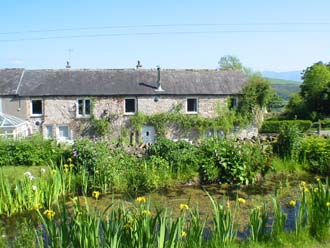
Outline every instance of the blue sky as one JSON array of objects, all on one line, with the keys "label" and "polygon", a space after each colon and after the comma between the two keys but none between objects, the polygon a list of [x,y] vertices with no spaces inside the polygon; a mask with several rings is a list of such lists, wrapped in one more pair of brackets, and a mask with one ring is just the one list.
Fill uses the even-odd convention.
[{"label": "blue sky", "polygon": [[[31,68],[64,68],[66,60],[70,59],[73,68],[134,68],[137,60],[141,61],[143,68],[154,68],[159,65],[163,68],[216,68],[220,57],[228,54],[237,56],[245,65],[256,70],[271,70],[278,71],[301,70],[318,61],[330,62],[330,0],[270,0],[170,0],[156,1],[138,0],[132,1],[70,0],[38,0],[1,0],[0,5],[2,12],[0,16],[0,68],[18,67]],[[195,25],[197,24],[213,24],[211,25]]]}]

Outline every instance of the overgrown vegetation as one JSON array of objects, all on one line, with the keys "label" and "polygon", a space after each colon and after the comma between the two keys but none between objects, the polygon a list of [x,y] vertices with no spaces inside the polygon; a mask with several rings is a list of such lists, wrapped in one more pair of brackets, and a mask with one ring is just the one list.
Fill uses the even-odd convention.
[{"label": "overgrown vegetation", "polygon": [[320,119],[330,116],[330,111],[328,106],[330,106],[330,65],[322,62],[318,62],[304,70],[303,78],[303,82],[300,87],[300,92],[292,96],[287,107],[287,112],[288,118],[296,118],[309,119],[314,121]]},{"label": "overgrown vegetation", "polygon": [[312,122],[308,120],[284,120],[282,121],[271,120],[267,121],[264,121],[259,131],[261,133],[280,133],[281,129],[285,128],[287,126],[294,125],[302,132],[306,132],[312,126]]},{"label": "overgrown vegetation", "polygon": [[[9,233],[1,229],[2,235],[0,245],[4,247],[16,246],[45,247],[174,247],[261,247],[294,245],[298,243],[313,244],[317,247],[329,242],[330,226],[330,190],[328,182],[317,178],[315,184],[309,184],[303,181],[300,184],[300,197],[291,199],[286,206],[281,206],[277,198],[273,198],[273,205],[266,205],[266,201],[258,205],[251,205],[248,199],[237,197],[232,201],[225,199],[219,201],[209,195],[213,212],[208,220],[200,216],[200,209],[191,207],[187,202],[177,202],[178,215],[174,215],[163,208],[159,209],[151,208],[145,196],[136,197],[135,202],[130,201],[129,205],[117,204],[114,201],[103,210],[93,207],[104,195],[97,191],[91,192],[92,200],[86,196],[73,196],[66,198],[74,191],[66,191],[63,198],[57,197],[65,192],[57,190],[56,197],[52,197],[55,191],[49,191],[47,187],[41,187],[34,191],[27,183],[18,192],[11,191],[5,196],[14,199],[25,199],[26,203],[21,211],[34,217],[25,220],[22,225],[15,229],[15,235],[7,236]],[[250,213],[244,240],[238,240],[237,236],[241,219],[237,211],[248,206]],[[40,177],[33,180],[47,180],[55,175],[58,179],[66,176],[70,171],[66,172],[66,167],[54,171],[47,171]],[[13,203],[7,201],[1,196],[0,201],[1,216],[14,213]],[[286,229],[288,214],[284,212],[283,208],[294,213],[294,228],[290,230]],[[59,180],[54,182],[57,189],[67,188],[67,181]],[[17,179],[14,185],[10,182],[6,182],[6,189],[21,183]],[[41,195],[50,200],[46,202],[36,196]],[[24,197],[30,191],[31,198]]]},{"label": "overgrown vegetation", "polygon": [[46,140],[42,139],[42,137],[37,135],[27,138],[18,140],[6,139],[0,139],[0,166],[10,166],[8,165],[16,166],[25,165],[23,166],[36,165],[46,165],[50,163],[50,162],[59,163],[61,158],[65,153],[65,147],[61,146],[57,146],[55,141],[51,140]]}]

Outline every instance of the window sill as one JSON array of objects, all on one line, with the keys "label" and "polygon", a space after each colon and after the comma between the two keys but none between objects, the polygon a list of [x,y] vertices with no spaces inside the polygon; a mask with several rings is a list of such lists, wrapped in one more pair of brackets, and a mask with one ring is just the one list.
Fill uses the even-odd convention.
[{"label": "window sill", "polygon": [[124,115],[130,116],[131,115],[135,115],[137,113],[135,112],[125,112]]},{"label": "window sill", "polygon": [[191,115],[197,115],[199,113],[197,112],[186,112],[186,114]]},{"label": "window sill", "polygon": [[31,114],[30,116],[31,118],[36,117],[43,117],[45,115],[41,114]]},{"label": "window sill", "polygon": [[82,115],[78,115],[77,114],[76,119],[87,119],[91,118],[91,115],[84,115],[86,116]]}]

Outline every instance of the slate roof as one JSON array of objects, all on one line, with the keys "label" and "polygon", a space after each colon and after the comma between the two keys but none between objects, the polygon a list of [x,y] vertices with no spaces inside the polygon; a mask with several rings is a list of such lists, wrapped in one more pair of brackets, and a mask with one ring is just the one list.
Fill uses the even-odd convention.
[{"label": "slate roof", "polygon": [[[242,87],[246,83],[246,78],[243,73],[235,71],[201,70],[160,70],[160,76],[161,84],[164,91],[160,92],[156,92],[157,82],[157,70],[151,69],[108,69],[102,70],[82,69],[78,70],[74,69],[58,70],[25,70],[18,91],[18,95],[23,96],[97,96],[154,95],[220,95],[239,94]],[[1,81],[1,72],[0,74],[0,83]]]},{"label": "slate roof", "polygon": [[15,95],[17,90],[18,86],[23,70],[24,69],[0,69],[0,96],[3,95]]}]

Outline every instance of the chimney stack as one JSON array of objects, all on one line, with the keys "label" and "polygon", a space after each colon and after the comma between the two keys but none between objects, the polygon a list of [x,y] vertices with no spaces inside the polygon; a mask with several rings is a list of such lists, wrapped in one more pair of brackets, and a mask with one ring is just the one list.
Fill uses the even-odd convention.
[{"label": "chimney stack", "polygon": [[142,67],[141,62],[140,64],[140,60],[137,61],[136,69],[138,69]]},{"label": "chimney stack", "polygon": [[71,67],[70,62],[68,60],[66,64],[66,69],[70,69]]},{"label": "chimney stack", "polygon": [[160,73],[160,66],[157,66],[157,89],[154,91],[164,91],[162,88],[161,84]]}]

